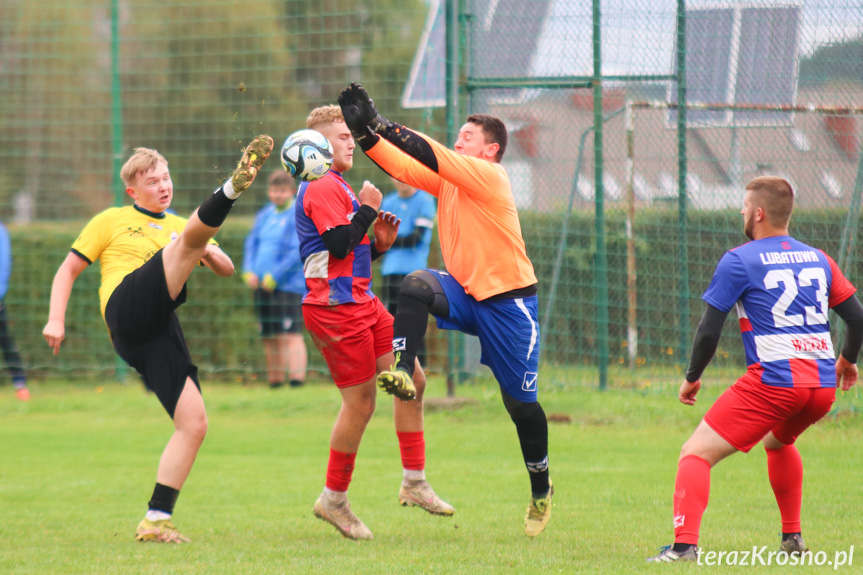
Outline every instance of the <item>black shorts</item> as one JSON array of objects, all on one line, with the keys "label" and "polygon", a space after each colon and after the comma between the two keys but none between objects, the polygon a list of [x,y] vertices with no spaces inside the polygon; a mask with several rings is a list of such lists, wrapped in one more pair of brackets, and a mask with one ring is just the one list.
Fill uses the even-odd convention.
[{"label": "black shorts", "polygon": [[142,266],[126,276],[110,297],[106,306],[105,317],[115,351],[123,359],[141,375],[145,385],[156,394],[159,400],[172,418],[187,378],[191,378],[200,391],[196,366],[192,362],[184,336],[175,311],[186,299],[186,285],[175,301],[170,298],[166,282],[161,250]]},{"label": "black shorts", "polygon": [[302,301],[302,295],[293,293],[280,291],[268,292],[257,288],[254,293],[254,301],[255,309],[259,322],[259,331],[263,337],[271,337],[275,335],[285,333],[294,334],[302,333],[304,325],[301,305]]}]

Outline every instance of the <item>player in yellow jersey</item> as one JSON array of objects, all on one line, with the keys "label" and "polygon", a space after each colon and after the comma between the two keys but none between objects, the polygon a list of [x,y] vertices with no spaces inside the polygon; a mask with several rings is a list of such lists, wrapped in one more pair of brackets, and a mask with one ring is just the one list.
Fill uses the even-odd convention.
[{"label": "player in yellow jersey", "polygon": [[369,158],[395,179],[424,190],[438,198],[438,222],[440,244],[447,271],[421,270],[408,274],[401,287],[393,326],[396,366],[377,377],[379,387],[399,397],[410,398],[413,385],[411,380],[416,353],[427,327],[429,313],[436,316],[438,328],[459,330],[480,337],[482,363],[490,367],[500,386],[504,404],[515,425],[530,480],[532,495],[524,522],[526,535],[533,537],[542,533],[550,519],[552,488],[548,470],[548,439],[547,418],[537,399],[539,328],[537,317],[537,280],[527,255],[508,175],[500,162],[507,145],[507,129],[500,119],[484,114],[471,115],[460,129],[454,152],[426,136],[383,118],[361,85],[354,83],[340,93],[339,102],[346,122],[358,144]]},{"label": "player in yellow jersey", "polygon": [[49,316],[43,335],[56,356],[65,337],[65,315],[74,282],[83,270],[98,259],[101,263],[101,307],[115,351],[140,373],[146,386],[153,391],[174,422],[175,430],[161,457],[149,510],[137,529],[136,540],[172,543],[189,542],[170,521],[175,502],[192,466],[207,430],[207,419],[196,368],[192,361],[175,311],[186,299],[186,280],[199,262],[221,277],[231,276],[235,270],[232,261],[212,240],[239,195],[248,188],[273,149],[273,141],[268,135],[257,136],[245,150],[237,168],[229,179],[187,219],[167,213],[173,197],[173,186],[167,160],[155,150],[138,147],[123,167],[120,175],[135,205],[104,210],[87,224],[56,274],[52,286]]}]

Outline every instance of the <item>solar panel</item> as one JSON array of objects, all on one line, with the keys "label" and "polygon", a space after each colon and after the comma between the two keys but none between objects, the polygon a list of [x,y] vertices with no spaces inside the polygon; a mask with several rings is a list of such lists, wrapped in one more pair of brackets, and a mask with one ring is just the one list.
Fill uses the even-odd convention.
[{"label": "solar panel", "polygon": [[[730,103],[731,93],[730,78],[733,52],[734,8],[686,10],[686,53],[685,57],[686,71],[687,100],[691,102]],[[726,125],[730,120],[730,113],[725,111],[692,110],[687,112],[687,120],[690,125]],[[670,91],[670,100],[677,103],[677,83],[673,82]],[[673,109],[669,115],[669,121],[673,126],[677,121],[677,112]],[[674,75],[678,73],[677,59],[674,61]]]},{"label": "solar panel", "polygon": [[[800,20],[800,9],[796,6],[777,6],[773,7],[746,7],[741,9],[741,29],[734,102],[738,104],[767,104],[790,105],[794,104],[796,93],[797,50]],[[787,125],[792,122],[792,114],[758,111],[737,111],[735,120],[739,124],[780,124]]]},{"label": "solar panel", "polygon": [[[799,32],[801,13],[799,6],[774,6],[768,7],[736,6],[727,8],[692,9],[686,11],[686,67],[687,101],[711,104],[793,105],[796,97]],[[788,112],[701,110],[687,110],[687,124],[701,127],[739,125],[790,125],[793,117]],[[673,81],[669,91],[669,101],[677,103],[677,83]],[[668,115],[668,123],[675,126],[678,112],[671,110]],[[677,60],[673,69],[677,72]]]},{"label": "solar panel", "polygon": [[444,4],[439,0],[431,0],[426,21],[402,96],[401,103],[404,108],[442,107],[446,105],[445,16]]},{"label": "solar panel", "polygon": [[[468,23],[468,40],[466,61],[471,62],[470,75],[476,78],[523,78],[532,76],[531,65],[552,0],[472,0],[469,12],[477,16]],[[431,0],[427,19],[402,97],[402,106],[406,108],[431,107],[442,107],[446,105],[446,27],[444,2],[440,0]],[[490,98],[499,92],[492,92],[485,95]]]},{"label": "solar panel", "polygon": [[[470,75],[476,78],[520,78],[532,76],[531,66],[551,0],[475,0],[472,4],[478,16],[475,22],[469,28],[468,60],[471,64]],[[506,58],[501,58],[501,54],[506,54]]]}]

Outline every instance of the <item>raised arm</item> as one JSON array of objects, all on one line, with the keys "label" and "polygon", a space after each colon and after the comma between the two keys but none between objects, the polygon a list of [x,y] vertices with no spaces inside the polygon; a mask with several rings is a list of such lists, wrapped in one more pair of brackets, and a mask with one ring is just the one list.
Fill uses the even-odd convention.
[{"label": "raised arm", "polygon": [[[344,259],[361,243],[363,238],[367,235],[369,226],[376,221],[382,198],[380,190],[368,181],[364,181],[363,186],[358,196],[361,207],[353,216],[350,223],[332,228],[320,235],[325,246],[331,255],[338,259]],[[374,256],[374,245],[371,250]]]},{"label": "raised arm", "polygon": [[43,335],[47,342],[53,349],[54,356],[59,353],[60,346],[65,337],[65,316],[68,303],[74,283],[82,271],[88,266],[89,262],[74,252],[70,252],[56,273],[53,281],[50,299],[50,305],[48,322],[43,330]]},{"label": "raised arm", "polygon": [[469,195],[481,200],[491,199],[500,194],[510,195],[510,188],[503,169],[498,163],[459,154],[427,136],[390,121],[379,114],[372,100],[361,85],[353,83],[340,94],[339,101],[346,122],[357,142],[370,159],[389,174],[399,180],[437,195],[442,180],[447,181]]}]

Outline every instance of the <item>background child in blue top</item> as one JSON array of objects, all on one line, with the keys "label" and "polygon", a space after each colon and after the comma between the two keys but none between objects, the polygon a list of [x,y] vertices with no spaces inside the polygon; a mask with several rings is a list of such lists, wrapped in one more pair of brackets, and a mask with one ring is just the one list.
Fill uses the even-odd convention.
[{"label": "background child in blue top", "polygon": [[305,281],[299,249],[294,204],[296,189],[293,179],[284,171],[273,172],[269,180],[268,196],[270,203],[257,214],[254,224],[245,241],[243,276],[245,283],[254,290],[254,303],[265,348],[269,383],[274,389],[284,384],[286,370],[292,387],[302,386],[306,375],[307,352],[303,336],[303,323],[301,300],[305,290]]},{"label": "background child in blue top", "polygon": [[[395,190],[385,197],[381,205],[381,210],[391,212],[401,219],[398,236],[393,245],[384,255],[381,270],[383,282],[382,300],[390,313],[394,315],[396,311],[399,290],[406,275],[414,271],[427,268],[428,259],[436,210],[435,198],[428,193],[396,180],[392,179]],[[426,361],[425,343],[423,339],[417,355],[421,364],[425,365]]]},{"label": "background child in blue top", "polygon": [[5,363],[15,388],[18,399],[25,401],[31,399],[27,385],[26,375],[23,369],[23,363],[14,340],[9,330],[6,310],[5,299],[8,289],[12,266],[11,242],[6,228],[0,222],[0,343]]}]

